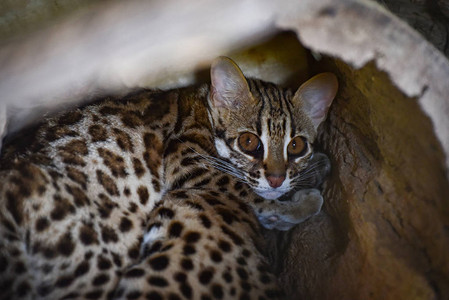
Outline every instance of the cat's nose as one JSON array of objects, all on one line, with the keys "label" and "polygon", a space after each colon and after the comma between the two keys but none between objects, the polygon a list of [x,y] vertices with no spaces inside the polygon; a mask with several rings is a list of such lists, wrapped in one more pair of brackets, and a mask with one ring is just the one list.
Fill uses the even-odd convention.
[{"label": "cat's nose", "polygon": [[285,176],[283,175],[270,175],[266,177],[269,184],[272,188],[275,188],[280,187],[285,179]]}]

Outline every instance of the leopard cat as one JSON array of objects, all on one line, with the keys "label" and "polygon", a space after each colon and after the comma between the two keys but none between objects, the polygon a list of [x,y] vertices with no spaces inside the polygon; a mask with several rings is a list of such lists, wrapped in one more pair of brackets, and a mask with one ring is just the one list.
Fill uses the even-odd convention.
[{"label": "leopard cat", "polygon": [[[327,157],[320,154],[313,155],[312,147],[319,125],[324,119],[337,90],[337,82],[334,74],[322,73],[305,82],[296,92],[254,79],[246,79],[236,64],[228,58],[220,57],[211,65],[211,84],[168,91],[141,90],[120,98],[108,97],[90,105],[70,111],[44,121],[20,151],[4,151],[0,173],[0,299],[281,299],[282,294],[263,254],[265,246],[259,221],[266,227],[285,230],[318,212],[323,200],[317,189],[304,189],[307,181],[318,185],[329,168]],[[279,201],[284,196],[291,201]]]}]

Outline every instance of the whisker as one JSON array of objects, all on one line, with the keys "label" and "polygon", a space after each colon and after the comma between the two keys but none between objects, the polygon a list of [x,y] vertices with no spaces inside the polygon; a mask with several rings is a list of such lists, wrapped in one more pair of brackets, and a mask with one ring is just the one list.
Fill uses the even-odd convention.
[{"label": "whisker", "polygon": [[[203,159],[206,164],[218,170],[233,176],[241,182],[244,183],[248,184],[249,183],[245,177],[243,172],[235,167],[231,165],[226,161],[216,157],[200,153],[195,149],[189,146],[186,146],[202,159]],[[177,138],[181,143],[184,143],[181,139]]]}]

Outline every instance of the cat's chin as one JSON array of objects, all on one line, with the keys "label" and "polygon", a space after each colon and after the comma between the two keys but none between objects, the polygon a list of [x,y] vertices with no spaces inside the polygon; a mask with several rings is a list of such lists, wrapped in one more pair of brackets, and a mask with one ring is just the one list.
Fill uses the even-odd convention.
[{"label": "cat's chin", "polygon": [[286,193],[286,191],[274,190],[258,190],[256,189],[254,190],[256,194],[268,200],[272,200],[277,199]]}]

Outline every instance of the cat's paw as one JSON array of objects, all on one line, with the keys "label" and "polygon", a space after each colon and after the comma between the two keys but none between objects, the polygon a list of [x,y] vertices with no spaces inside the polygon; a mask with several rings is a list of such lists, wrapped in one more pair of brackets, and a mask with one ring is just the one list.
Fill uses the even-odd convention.
[{"label": "cat's paw", "polygon": [[319,190],[315,189],[307,189],[303,190],[300,190],[294,193],[291,200],[287,201],[272,201],[265,207],[258,210],[256,214],[262,226],[268,229],[275,229],[283,231],[289,230],[296,225],[319,213],[323,204],[323,198]]}]

